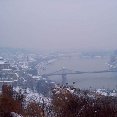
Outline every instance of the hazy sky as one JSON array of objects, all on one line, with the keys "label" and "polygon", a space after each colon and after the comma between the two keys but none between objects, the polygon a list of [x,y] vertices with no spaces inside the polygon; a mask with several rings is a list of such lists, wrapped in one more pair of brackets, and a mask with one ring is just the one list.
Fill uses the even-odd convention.
[{"label": "hazy sky", "polygon": [[0,47],[15,47],[28,48],[51,49],[68,49],[72,48],[77,49],[105,49],[117,49],[117,0],[0,0]]}]

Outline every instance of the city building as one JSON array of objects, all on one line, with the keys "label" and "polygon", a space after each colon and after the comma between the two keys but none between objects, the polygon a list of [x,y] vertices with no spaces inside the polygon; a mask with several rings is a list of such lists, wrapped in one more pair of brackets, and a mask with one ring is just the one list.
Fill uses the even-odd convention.
[{"label": "city building", "polygon": [[2,87],[2,86],[4,83],[9,85],[13,85],[14,81],[16,83],[18,80],[18,74],[14,72],[14,71],[10,65],[10,63],[9,63],[2,58],[4,57],[0,57],[0,91]]}]

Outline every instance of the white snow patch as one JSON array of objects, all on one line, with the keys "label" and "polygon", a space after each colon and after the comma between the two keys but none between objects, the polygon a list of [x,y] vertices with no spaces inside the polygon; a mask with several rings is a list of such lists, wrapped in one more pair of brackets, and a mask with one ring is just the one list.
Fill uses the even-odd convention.
[{"label": "white snow patch", "polygon": [[14,112],[11,112],[11,115],[14,117],[23,117],[23,116],[18,114]]}]

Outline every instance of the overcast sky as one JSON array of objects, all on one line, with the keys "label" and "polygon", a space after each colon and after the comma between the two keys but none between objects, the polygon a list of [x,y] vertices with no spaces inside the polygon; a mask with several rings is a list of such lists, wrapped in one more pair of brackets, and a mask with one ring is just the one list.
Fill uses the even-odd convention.
[{"label": "overcast sky", "polygon": [[60,49],[71,49],[69,48],[76,49],[117,49],[117,0],[0,0],[0,47],[15,47],[28,48],[49,49],[53,49],[51,50]]}]

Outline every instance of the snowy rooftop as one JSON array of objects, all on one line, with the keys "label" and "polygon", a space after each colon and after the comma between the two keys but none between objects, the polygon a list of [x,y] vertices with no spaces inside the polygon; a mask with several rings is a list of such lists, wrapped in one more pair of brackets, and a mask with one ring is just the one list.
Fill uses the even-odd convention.
[{"label": "snowy rooftop", "polygon": [[2,69],[2,71],[12,71],[12,69]]},{"label": "snowy rooftop", "polygon": [[8,64],[4,59],[0,57],[0,64]]},{"label": "snowy rooftop", "polygon": [[14,82],[10,80],[8,81],[0,81],[0,83],[10,83]]},{"label": "snowy rooftop", "polygon": [[1,61],[0,59],[0,64],[5,64],[5,61]]},{"label": "snowy rooftop", "polygon": [[0,60],[3,60],[3,57],[0,57]]}]

